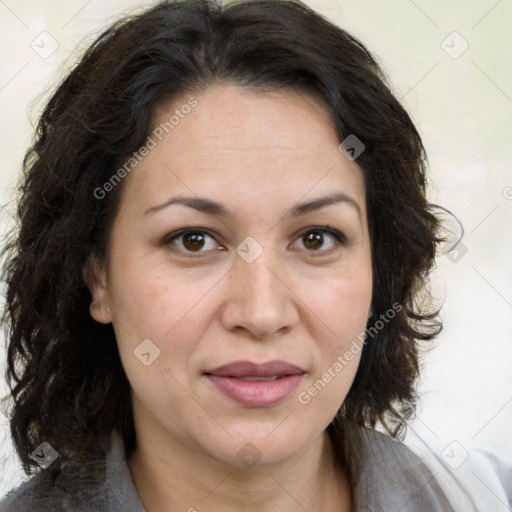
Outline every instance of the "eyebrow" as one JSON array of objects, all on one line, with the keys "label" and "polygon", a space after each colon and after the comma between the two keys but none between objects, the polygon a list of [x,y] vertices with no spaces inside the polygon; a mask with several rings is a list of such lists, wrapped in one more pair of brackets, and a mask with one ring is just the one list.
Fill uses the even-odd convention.
[{"label": "eyebrow", "polygon": [[[157,212],[174,204],[180,204],[189,207],[206,214],[223,217],[235,217],[235,212],[218,202],[206,198],[196,197],[176,197],[168,200],[161,204],[151,207],[144,212],[144,215]],[[320,209],[335,204],[346,204],[354,208],[361,219],[361,209],[358,203],[352,198],[343,192],[331,195],[315,199],[311,201],[301,203],[294,206],[289,213],[292,217],[297,217]]]}]

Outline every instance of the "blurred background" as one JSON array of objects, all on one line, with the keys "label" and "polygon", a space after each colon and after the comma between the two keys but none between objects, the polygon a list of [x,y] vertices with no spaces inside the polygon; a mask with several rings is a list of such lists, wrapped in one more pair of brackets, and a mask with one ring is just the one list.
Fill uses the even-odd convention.
[{"label": "blurred background", "polygon": [[[510,152],[512,145],[512,30],[512,2],[508,0],[386,0],[310,0],[305,2],[356,36],[380,59],[396,93],[414,119],[423,138],[430,159],[430,200],[451,210],[464,226],[464,238],[453,251],[440,255],[432,279],[432,289],[441,306],[445,328],[432,351],[425,357],[425,369],[420,386],[422,402],[415,420],[410,425],[408,441],[415,432],[427,442],[433,452],[456,470],[456,463],[467,459],[475,448],[484,448],[512,461],[512,170]],[[100,30],[126,13],[135,13],[151,3],[126,0],[66,0],[0,0],[0,225],[2,236],[13,224],[17,181],[23,155],[33,136],[34,122],[53,89]],[[0,413],[0,497],[23,479],[10,439],[6,417]],[[5,373],[4,336],[0,338],[0,372]],[[3,377],[0,381],[0,399],[8,393]]]}]

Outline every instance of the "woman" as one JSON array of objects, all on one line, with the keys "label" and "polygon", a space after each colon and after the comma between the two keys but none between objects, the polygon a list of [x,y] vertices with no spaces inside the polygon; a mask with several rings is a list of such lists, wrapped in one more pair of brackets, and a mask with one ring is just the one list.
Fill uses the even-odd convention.
[{"label": "woman", "polygon": [[240,1],[224,7],[212,0],[163,2],[140,15],[120,21],[101,35],[53,95],[39,121],[36,141],[27,154],[19,209],[20,229],[6,250],[7,316],[10,326],[7,367],[14,401],[10,428],[25,471],[39,473],[5,498],[0,510],[203,511],[215,510],[402,511],[453,510],[434,475],[399,439],[415,408],[420,344],[434,338],[441,329],[437,314],[424,308],[430,298],[422,286],[434,261],[438,221],[425,197],[425,157],[421,140],[409,116],[390,91],[377,64],[361,43],[299,2],[274,0]]}]

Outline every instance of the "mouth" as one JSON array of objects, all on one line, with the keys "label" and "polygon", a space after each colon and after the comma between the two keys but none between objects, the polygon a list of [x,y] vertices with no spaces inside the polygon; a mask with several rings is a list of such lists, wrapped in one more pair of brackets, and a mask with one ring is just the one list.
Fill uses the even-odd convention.
[{"label": "mouth", "polygon": [[269,407],[277,404],[289,396],[302,379],[305,371],[296,365],[283,361],[272,361],[261,364],[248,361],[235,361],[203,373],[213,385],[215,389],[230,399],[246,407]]}]

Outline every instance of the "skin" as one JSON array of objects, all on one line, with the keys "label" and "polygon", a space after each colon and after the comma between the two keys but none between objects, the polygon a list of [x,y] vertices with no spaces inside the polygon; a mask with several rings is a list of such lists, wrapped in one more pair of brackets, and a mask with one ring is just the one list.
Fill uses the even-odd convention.
[{"label": "skin", "polygon": [[[359,353],[306,405],[297,399],[348,350],[366,326],[372,295],[371,250],[365,203],[365,188],[361,169],[342,155],[329,111],[318,99],[291,91],[267,93],[250,91],[235,85],[216,84],[194,96],[199,103],[138,165],[125,180],[121,204],[111,232],[108,263],[104,267],[92,259],[91,267],[96,279],[90,290],[98,306],[90,310],[95,321],[113,324],[122,361],[131,385],[137,441],[136,450],[128,462],[141,500],[148,512],[176,510],[229,511],[350,511],[352,495],[344,472],[335,468],[331,443],[325,430],[342,404],[354,378],[359,362]],[[271,407],[246,408],[221,394],[202,372],[239,359],[263,362],[277,359],[288,361],[306,370],[298,387],[283,401]],[[201,196],[221,203],[236,213],[232,218],[209,214],[176,204],[151,212],[146,211],[176,196]],[[351,198],[357,206],[341,201],[293,218],[288,212],[297,204],[340,192]],[[162,240],[183,227],[208,230],[201,246],[184,236],[166,245]],[[250,235],[264,250],[252,264],[237,254],[236,248]],[[148,367],[133,354],[143,339],[150,339],[161,353]],[[326,233],[313,245],[302,233],[326,224],[346,235],[345,245]],[[155,119],[155,127],[164,122],[191,97],[185,95],[160,108]],[[256,447],[259,460],[251,466],[239,456],[247,442]]]}]

